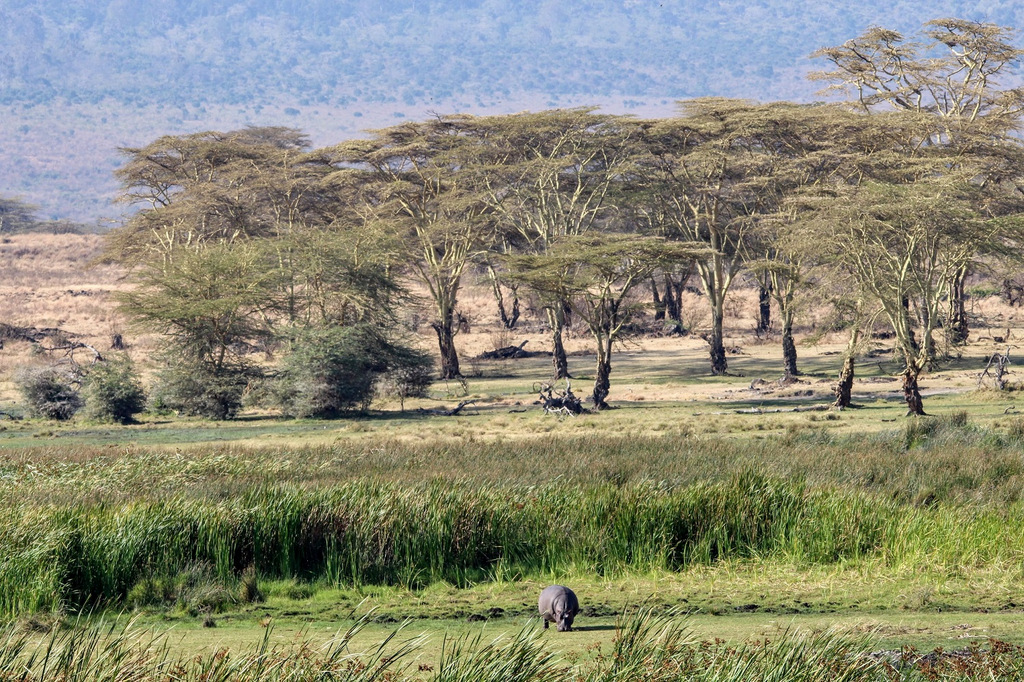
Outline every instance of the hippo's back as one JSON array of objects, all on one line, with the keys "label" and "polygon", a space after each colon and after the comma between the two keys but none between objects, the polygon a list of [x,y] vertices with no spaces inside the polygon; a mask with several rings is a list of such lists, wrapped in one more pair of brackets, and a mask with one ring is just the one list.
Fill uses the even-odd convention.
[{"label": "hippo's back", "polygon": [[578,600],[575,594],[570,588],[560,585],[551,585],[543,590],[540,595],[538,603],[539,611],[542,616],[553,615],[560,613],[568,612],[574,615],[579,612],[579,605]]}]

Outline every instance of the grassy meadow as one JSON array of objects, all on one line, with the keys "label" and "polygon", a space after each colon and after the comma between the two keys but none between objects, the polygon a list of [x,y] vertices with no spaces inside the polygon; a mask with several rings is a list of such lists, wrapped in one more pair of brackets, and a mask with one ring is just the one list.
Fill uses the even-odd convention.
[{"label": "grassy meadow", "polygon": [[[1015,311],[988,297],[971,300],[978,324],[971,345],[924,377],[926,418],[907,419],[886,339],[871,342],[860,357],[853,410],[808,410],[829,403],[844,338],[817,332],[814,314],[802,331],[800,382],[782,387],[778,340],[753,336],[750,292],[737,292],[732,313],[730,377],[710,377],[700,338],[636,338],[613,359],[611,411],[560,420],[535,406],[536,386],[548,376],[546,357],[493,362],[475,357],[485,350],[529,340],[528,349],[545,347],[539,326],[511,334],[497,331],[485,291],[471,288],[465,296],[473,331],[458,337],[467,381],[434,384],[429,399],[374,405],[368,414],[331,421],[283,419],[254,405],[232,422],[211,422],[150,413],[129,427],[0,417],[0,622],[0,679],[253,679],[619,680],[624,679],[1020,679],[1024,624],[1024,409],[1013,373],[1008,392],[979,389],[977,377],[991,353],[1006,348],[991,337],[1019,328]],[[0,247],[0,265],[20,275],[0,283],[0,321],[72,329],[98,348],[127,328],[108,304],[118,273],[76,266],[96,250],[93,237],[72,235],[32,246],[18,237]],[[583,608],[572,634],[541,629],[535,614],[539,589],[556,581],[574,587]],[[0,352],[0,412],[22,414],[13,379],[18,367],[49,361],[28,344],[10,341]],[[570,338],[573,390],[584,396],[592,369],[585,335]],[[128,335],[131,354],[147,372],[155,339]],[[958,652],[916,662],[907,648]],[[456,417],[442,413],[471,400]]]}]

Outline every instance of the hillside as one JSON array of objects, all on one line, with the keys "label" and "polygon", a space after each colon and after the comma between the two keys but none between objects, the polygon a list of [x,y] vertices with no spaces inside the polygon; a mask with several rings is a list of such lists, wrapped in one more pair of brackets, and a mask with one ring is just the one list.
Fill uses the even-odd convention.
[{"label": "hillside", "polygon": [[819,3],[808,0],[700,0],[686,3],[639,0],[586,0],[568,5],[551,0],[504,3],[493,0],[359,0],[350,2],[261,0],[243,2],[174,0],[142,4],[127,0],[71,1],[9,0],[0,7],[0,195],[19,196],[42,207],[42,218],[113,219],[124,209],[109,203],[117,188],[109,172],[119,164],[117,145],[140,145],[162,134],[277,123],[308,130],[316,144],[327,144],[371,128],[439,112],[496,113],[586,104],[617,112],[656,115],[671,114],[675,100],[709,95],[767,100],[813,100],[815,87],[804,78],[815,67],[806,56],[818,47],[844,42],[874,23],[911,33],[931,17],[954,16],[1024,27],[1024,6],[994,1]]}]

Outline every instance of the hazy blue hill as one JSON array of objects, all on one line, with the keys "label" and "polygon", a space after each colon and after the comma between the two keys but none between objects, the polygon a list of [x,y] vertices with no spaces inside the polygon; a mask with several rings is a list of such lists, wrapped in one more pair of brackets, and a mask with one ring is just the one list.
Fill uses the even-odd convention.
[{"label": "hazy blue hill", "polygon": [[902,0],[824,3],[818,0],[521,0],[71,0],[0,0],[0,194],[16,194],[45,207],[51,217],[90,218],[116,212],[106,205],[114,187],[108,171],[117,164],[117,144],[142,144],[159,134],[274,123],[307,129],[319,144],[432,111],[505,112],[584,103],[643,114],[668,113],[677,99],[709,95],[763,99],[813,100],[815,88],[804,77],[815,66],[805,57],[819,46],[841,43],[874,23],[912,33],[927,19],[949,15],[1024,27],[1024,5],[1004,0],[973,2]]}]

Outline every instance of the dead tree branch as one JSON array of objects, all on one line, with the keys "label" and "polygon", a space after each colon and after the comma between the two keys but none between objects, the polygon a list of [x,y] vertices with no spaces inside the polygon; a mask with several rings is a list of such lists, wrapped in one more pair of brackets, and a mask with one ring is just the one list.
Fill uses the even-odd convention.
[{"label": "dead tree branch", "polygon": [[1005,390],[1006,384],[1006,375],[1009,373],[1007,368],[1011,363],[1009,356],[1010,354],[1010,346],[1006,350],[1003,354],[998,352],[993,353],[984,369],[978,376],[978,388],[981,388],[986,378],[991,377],[995,388],[1000,391]]}]

